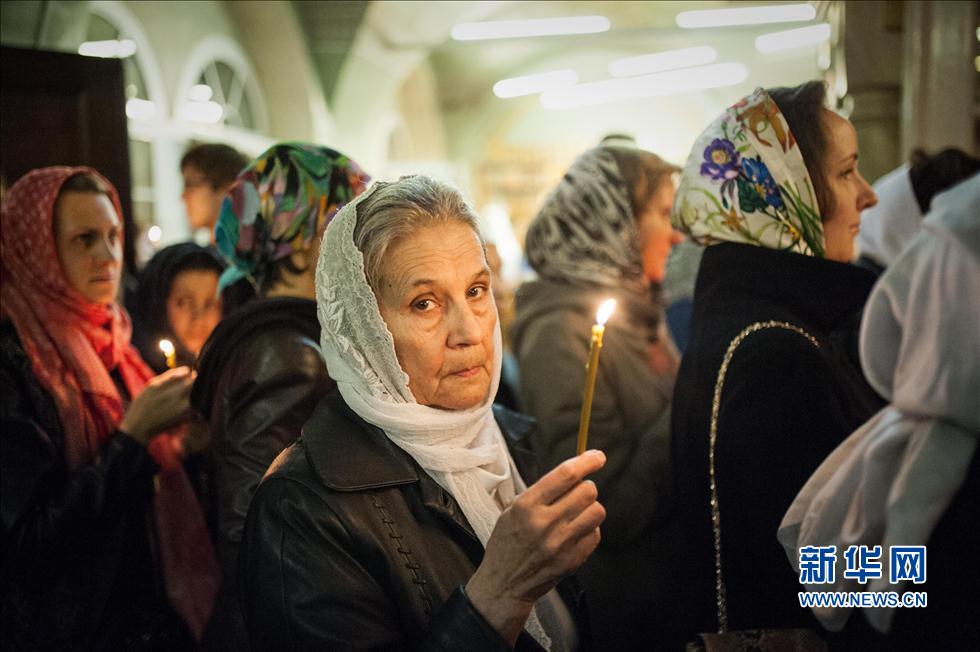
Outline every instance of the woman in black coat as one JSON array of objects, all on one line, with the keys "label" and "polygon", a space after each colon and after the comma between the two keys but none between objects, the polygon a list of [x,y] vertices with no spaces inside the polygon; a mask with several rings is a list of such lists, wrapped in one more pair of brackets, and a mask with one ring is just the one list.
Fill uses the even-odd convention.
[{"label": "woman in black coat", "polygon": [[501,650],[522,649],[580,650],[586,635],[577,625],[577,602],[555,586],[596,548],[604,514],[594,485],[582,479],[603,467],[604,454],[593,450],[566,461],[536,482],[518,440],[530,434],[529,420],[491,405],[501,378],[502,341],[491,291],[490,271],[474,213],[455,190],[423,176],[375,186],[341,211],[327,230],[317,268],[317,304],[324,357],[339,390],[324,399],[304,428],[302,438],[277,459],[255,494],[248,514],[241,554],[242,601],[253,650],[361,649]]},{"label": "woman in black coat", "polygon": [[317,248],[324,229],[339,209],[363,190],[368,179],[358,166],[344,155],[328,148],[298,143],[275,144],[243,170],[225,198],[216,228],[218,252],[230,263],[218,284],[222,287],[250,281],[259,295],[220,322],[203,348],[191,397],[194,408],[208,423],[211,439],[206,488],[209,516],[224,577],[206,643],[211,650],[246,650],[248,646],[237,598],[237,558],[245,517],[253,492],[272,460],[299,437],[301,428],[321,397],[333,387],[319,351],[319,335],[313,281]]},{"label": "woman in black coat", "polygon": [[674,224],[707,246],[698,273],[689,346],[682,361],[673,401],[672,444],[685,531],[677,579],[679,614],[689,636],[706,631],[816,626],[812,616],[797,603],[798,582],[775,537],[781,518],[806,479],[838,443],[879,408],[882,402],[866,383],[847,346],[874,280],[871,274],[850,264],[862,209],[873,205],[877,198],[857,170],[857,140],[850,122],[824,108],[825,87],[816,82],[790,89],[758,90],[725,111],[699,138],[686,165],[674,207]]},{"label": "woman in black coat", "polygon": [[3,547],[0,646],[5,650],[193,650],[209,617],[217,581],[213,556],[201,512],[180,463],[184,438],[162,432],[188,417],[192,376],[185,366],[155,377],[130,343],[130,318],[116,301],[122,268],[122,221],[118,195],[107,180],[89,168],[53,167],[31,171],[13,186],[3,201],[0,235],[2,270],[2,319],[0,323],[0,464]]}]

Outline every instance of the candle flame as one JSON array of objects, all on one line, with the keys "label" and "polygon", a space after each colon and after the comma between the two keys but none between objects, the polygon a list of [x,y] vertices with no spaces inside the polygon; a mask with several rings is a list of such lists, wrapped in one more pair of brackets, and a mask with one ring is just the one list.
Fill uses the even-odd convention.
[{"label": "candle flame", "polygon": [[161,339],[158,346],[165,356],[170,356],[174,355],[175,351],[174,344],[170,340],[166,339]]},{"label": "candle flame", "polygon": [[608,299],[602,303],[597,312],[596,319],[596,323],[599,325],[604,326],[610,317],[616,305],[615,299]]}]

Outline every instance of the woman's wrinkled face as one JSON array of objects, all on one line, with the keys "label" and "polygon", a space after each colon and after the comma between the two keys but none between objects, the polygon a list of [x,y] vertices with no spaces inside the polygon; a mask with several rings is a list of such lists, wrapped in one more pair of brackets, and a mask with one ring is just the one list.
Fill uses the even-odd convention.
[{"label": "woman's wrinkled face", "polygon": [[491,276],[481,243],[473,229],[458,221],[423,228],[393,244],[385,255],[385,272],[376,291],[382,316],[393,337],[398,361],[409,377],[409,387],[419,404],[450,410],[463,410],[479,406],[489,394],[493,372],[494,338],[497,314],[491,291]]},{"label": "woman's wrinkled face", "polygon": [[654,194],[644,211],[637,216],[637,224],[643,271],[647,282],[658,283],[663,280],[667,261],[671,248],[682,240],[683,236],[672,227],[670,216],[676,190],[671,180],[665,180]]},{"label": "woman's wrinkled face", "polygon": [[174,276],[166,304],[167,319],[175,336],[186,350],[196,356],[222,316],[222,302],[217,294],[219,275],[214,270],[185,270]]},{"label": "woman's wrinkled face", "polygon": [[115,301],[118,292],[122,267],[122,244],[120,219],[110,199],[102,193],[69,191],[61,194],[55,203],[55,243],[60,264],[69,286],[91,303],[106,304]]},{"label": "woman's wrinkled face", "polygon": [[854,255],[854,240],[859,233],[861,212],[877,204],[877,198],[873,190],[858,170],[858,147],[856,131],[848,120],[829,110],[823,112],[823,126],[828,135],[827,168],[824,172],[829,192],[833,199],[833,207],[822,215],[825,241],[825,258],[840,262],[850,262]]}]

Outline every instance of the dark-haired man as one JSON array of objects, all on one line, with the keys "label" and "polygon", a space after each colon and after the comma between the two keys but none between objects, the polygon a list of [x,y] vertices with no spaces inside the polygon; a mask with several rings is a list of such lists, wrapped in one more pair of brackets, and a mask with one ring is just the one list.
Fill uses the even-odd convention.
[{"label": "dark-haired man", "polygon": [[181,161],[181,170],[184,186],[182,197],[188,216],[189,226],[192,231],[207,229],[212,243],[214,238],[214,229],[219,213],[222,199],[239,172],[250,162],[244,155],[227,145],[215,143],[196,145],[185,153]]}]

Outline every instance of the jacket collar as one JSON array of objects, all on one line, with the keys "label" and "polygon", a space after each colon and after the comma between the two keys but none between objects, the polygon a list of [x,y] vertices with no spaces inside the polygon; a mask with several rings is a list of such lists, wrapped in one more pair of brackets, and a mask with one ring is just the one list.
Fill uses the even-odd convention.
[{"label": "jacket collar", "polygon": [[699,269],[695,297],[695,305],[712,303],[734,297],[742,298],[749,296],[773,302],[786,307],[826,334],[833,332],[862,309],[876,280],[872,273],[858,266],[791,252],[735,243],[722,243],[707,247]]},{"label": "jacket collar", "polygon": [[[304,426],[303,435],[310,464],[325,485],[334,491],[362,491],[419,482],[421,476],[431,480],[411,457],[391,441],[381,429],[367,423],[347,406],[339,392],[334,391],[324,398]],[[535,420],[494,404],[493,411],[518,470],[528,485],[535,480],[537,471],[534,456],[525,442],[534,429]]]},{"label": "jacket collar", "polygon": [[220,378],[227,364],[236,358],[244,346],[259,333],[278,328],[285,328],[302,334],[319,344],[320,328],[316,312],[316,304],[313,300],[288,297],[254,299],[221,321],[204,345],[196,365],[198,376],[192,388],[191,401],[194,408],[206,417],[210,415]]}]

